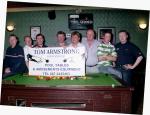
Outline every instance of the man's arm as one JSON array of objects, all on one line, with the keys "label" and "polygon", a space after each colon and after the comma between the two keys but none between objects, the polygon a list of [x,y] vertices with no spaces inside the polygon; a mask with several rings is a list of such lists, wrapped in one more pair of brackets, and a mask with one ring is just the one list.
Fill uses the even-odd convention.
[{"label": "man's arm", "polygon": [[106,56],[98,56],[98,60],[101,61],[106,61]]},{"label": "man's arm", "polygon": [[112,46],[112,50],[110,54],[106,56],[107,61],[112,61],[113,62],[117,60],[117,54],[115,50],[115,48],[116,47]]},{"label": "man's arm", "polygon": [[103,55],[105,56],[98,56],[98,60],[101,61],[116,61],[117,57],[115,56],[107,55]]},{"label": "man's arm", "polygon": [[134,64],[133,65],[129,64],[125,65],[125,68],[128,69],[133,69],[137,67],[142,60],[143,58],[143,56],[139,56],[136,60]]},{"label": "man's arm", "polygon": [[107,57],[106,55],[106,60],[111,61],[116,61],[117,57],[115,56],[108,55]]}]

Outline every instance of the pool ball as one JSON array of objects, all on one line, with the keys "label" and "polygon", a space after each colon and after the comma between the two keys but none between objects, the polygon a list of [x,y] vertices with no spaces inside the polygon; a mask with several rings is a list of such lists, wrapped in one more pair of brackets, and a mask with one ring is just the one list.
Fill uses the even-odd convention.
[{"label": "pool ball", "polygon": [[53,77],[50,76],[46,77],[46,80],[51,80],[52,78]]},{"label": "pool ball", "polygon": [[45,78],[42,76],[40,76],[41,81],[43,79]]},{"label": "pool ball", "polygon": [[59,77],[60,80],[62,80],[62,77]]},{"label": "pool ball", "polygon": [[14,80],[10,80],[10,84],[15,84],[17,82]]},{"label": "pool ball", "polygon": [[116,87],[115,86],[115,84],[112,84],[112,88]]},{"label": "pool ball", "polygon": [[70,80],[74,80],[74,77],[70,77]]},{"label": "pool ball", "polygon": [[40,76],[37,76],[36,79],[39,80],[40,80]]},{"label": "pool ball", "polygon": [[106,76],[108,76],[107,72],[105,75]]},{"label": "pool ball", "polygon": [[63,80],[67,78],[65,77],[64,75],[62,78]]},{"label": "pool ball", "polygon": [[88,78],[85,76],[84,75],[83,80],[86,80]]},{"label": "pool ball", "polygon": [[49,77],[46,77],[46,80],[49,80]]},{"label": "pool ball", "polygon": [[55,76],[51,78],[54,80],[57,78]]},{"label": "pool ball", "polygon": [[69,75],[68,77],[67,75],[66,79],[70,79]]}]

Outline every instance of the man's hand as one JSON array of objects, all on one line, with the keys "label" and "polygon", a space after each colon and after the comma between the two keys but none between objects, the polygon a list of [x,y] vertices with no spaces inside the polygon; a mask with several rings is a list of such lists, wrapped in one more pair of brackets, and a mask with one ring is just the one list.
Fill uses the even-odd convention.
[{"label": "man's hand", "polygon": [[106,61],[106,59],[107,61],[106,56],[99,56],[98,59],[100,61]]},{"label": "man's hand", "polygon": [[125,64],[127,65],[123,65],[127,71],[129,69],[134,69],[134,68],[132,64]]},{"label": "man's hand", "polygon": [[117,57],[116,56],[108,55],[104,58],[106,58],[106,60],[111,61],[116,61]]},{"label": "man's hand", "polygon": [[9,67],[5,69],[5,73],[10,73],[11,71]]}]

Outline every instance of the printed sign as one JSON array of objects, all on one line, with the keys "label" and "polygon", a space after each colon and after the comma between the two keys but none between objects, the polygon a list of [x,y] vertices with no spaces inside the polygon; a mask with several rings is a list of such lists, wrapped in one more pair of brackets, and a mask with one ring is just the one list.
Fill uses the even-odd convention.
[{"label": "printed sign", "polygon": [[63,48],[59,47],[54,47],[50,48],[50,47],[48,48],[30,48],[29,53],[27,56],[29,60],[29,75],[46,76],[84,76],[85,74],[85,48],[83,47],[74,48],[72,47]]}]

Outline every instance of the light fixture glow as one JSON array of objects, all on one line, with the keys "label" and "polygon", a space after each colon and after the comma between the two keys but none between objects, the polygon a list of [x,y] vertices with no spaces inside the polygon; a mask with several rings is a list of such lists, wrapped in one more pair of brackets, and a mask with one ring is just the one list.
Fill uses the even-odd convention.
[{"label": "light fixture glow", "polygon": [[7,27],[6,27],[9,32],[10,30],[10,32],[14,30],[14,28],[15,30],[14,25],[7,25]]},{"label": "light fixture glow", "polygon": [[140,24],[139,25],[140,29],[144,29],[148,26],[147,25],[146,23],[142,23]]}]

